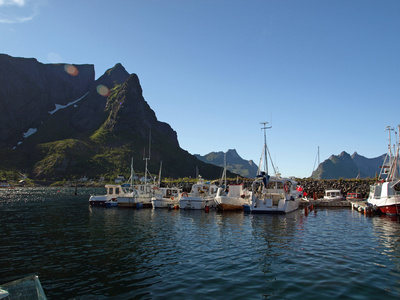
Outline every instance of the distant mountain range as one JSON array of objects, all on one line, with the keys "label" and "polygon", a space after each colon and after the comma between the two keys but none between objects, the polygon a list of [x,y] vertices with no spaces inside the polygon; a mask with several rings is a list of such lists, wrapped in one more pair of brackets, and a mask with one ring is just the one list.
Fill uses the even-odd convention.
[{"label": "distant mountain range", "polygon": [[311,177],[315,179],[337,179],[341,178],[345,179],[356,178],[373,178],[377,175],[379,175],[380,169],[384,161],[385,154],[378,157],[369,159],[365,157],[360,155],[356,152],[350,156],[347,152],[342,152],[337,156],[333,155],[319,165],[317,169],[313,172]]},{"label": "distant mountain range", "polygon": [[258,166],[254,164],[253,160],[246,161],[240,157],[235,149],[230,149],[225,153],[221,151],[219,152],[212,152],[206,155],[202,156],[198,154],[195,154],[195,157],[204,162],[211,163],[215,165],[219,166],[223,168],[224,166],[224,161],[226,158],[226,165],[228,170],[234,173],[241,175],[242,177],[253,178],[255,177],[258,169]]},{"label": "distant mountain range", "polygon": [[[9,172],[24,172],[31,178],[53,180],[72,179],[84,176],[94,178],[104,177],[110,179],[120,174],[129,175],[131,158],[133,158],[135,172],[144,172],[144,157],[150,157],[149,166],[150,173],[157,174],[162,161],[162,176],[175,178],[194,177],[198,174],[207,179],[216,179],[220,177],[225,155],[229,177],[242,176],[252,178],[256,175],[257,167],[252,161],[243,160],[234,149],[224,152],[213,152],[203,156],[191,154],[180,148],[176,133],[169,124],[157,120],[156,115],[144,98],[138,76],[127,72],[121,64],[116,64],[95,81],[94,65],[43,64],[32,58],[17,58],[4,54],[0,54],[0,156],[0,179],[8,176]],[[355,153],[351,156],[344,152],[337,156],[333,155],[318,166],[311,177],[319,179],[360,178],[374,177],[382,164],[384,156],[368,159]]]}]

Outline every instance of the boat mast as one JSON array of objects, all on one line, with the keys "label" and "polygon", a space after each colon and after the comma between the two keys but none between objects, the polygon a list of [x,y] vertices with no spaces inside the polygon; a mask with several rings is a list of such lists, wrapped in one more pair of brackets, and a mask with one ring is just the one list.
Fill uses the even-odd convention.
[{"label": "boat mast", "polygon": [[224,153],[224,168],[222,178],[221,182],[222,181],[224,181],[224,189],[228,188],[227,187],[226,182],[226,153]]},{"label": "boat mast", "polygon": [[[150,128],[149,139],[149,153],[148,158],[143,157],[145,158],[142,159],[145,160],[145,192],[147,192],[147,176],[148,168],[147,170],[148,160],[150,160],[150,155],[151,139],[151,130]],[[144,155],[145,157],[145,148],[144,150]]]},{"label": "boat mast", "polygon": [[134,175],[133,166],[133,156],[131,159],[131,169],[130,182],[130,186],[132,189],[133,185],[133,179]]},{"label": "boat mast", "polygon": [[[399,145],[397,141],[397,132],[395,132],[396,144],[393,145],[394,157],[390,156],[390,166],[389,173],[387,179],[387,181],[391,181],[395,180],[398,176],[398,171],[399,149]],[[389,135],[389,137],[389,149],[390,147],[391,140]],[[400,135],[400,125],[398,125],[398,130]],[[391,128],[387,130],[393,130],[395,129]]]},{"label": "boat mast", "polygon": [[316,169],[315,170],[315,166],[318,158],[318,163],[317,168],[319,167],[320,163],[320,158],[319,147],[318,145],[317,154],[317,155],[315,159],[313,170],[311,176],[311,178],[313,174]]},{"label": "boat mast", "polygon": [[[267,175],[268,173],[268,166],[267,153],[270,157],[271,164],[274,170],[275,175],[276,173],[276,171],[271,158],[267,145],[266,140],[266,130],[272,128],[272,126],[267,126],[268,122],[260,122],[261,126],[262,125],[264,126],[260,129],[264,130],[264,144],[263,153],[260,161],[259,170],[259,174],[261,170],[261,165],[264,164],[264,169],[266,173]],[[263,158],[264,156],[264,160],[263,162]]]},{"label": "boat mast", "polygon": [[161,174],[162,166],[162,162],[161,160],[159,174],[158,183],[158,187],[160,187],[161,183]]}]

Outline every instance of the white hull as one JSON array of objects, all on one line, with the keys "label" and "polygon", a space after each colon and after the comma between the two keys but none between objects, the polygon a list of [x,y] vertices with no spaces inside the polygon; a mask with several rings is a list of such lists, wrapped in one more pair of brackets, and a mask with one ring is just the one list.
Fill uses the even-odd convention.
[{"label": "white hull", "polygon": [[118,205],[118,207],[128,207],[139,208],[143,206],[143,202],[138,199],[137,197],[128,196],[124,196],[122,197],[118,197],[117,199]]},{"label": "white hull", "polygon": [[255,199],[254,198],[253,203],[250,207],[252,213],[261,213],[265,214],[269,213],[274,214],[282,214],[289,213],[298,209],[299,207],[300,202],[300,198],[296,198],[298,199],[290,200],[280,199],[277,203],[273,203],[272,199]]},{"label": "white hull", "polygon": [[250,205],[252,193],[242,189],[243,185],[230,185],[228,194],[224,193],[222,188],[218,188],[217,194],[215,198],[215,202],[218,210],[244,210],[243,205]]},{"label": "white hull", "polygon": [[178,200],[164,199],[153,199],[151,200],[152,204],[152,207],[155,208],[173,208],[179,206],[179,202]]},{"label": "white hull", "polygon": [[215,208],[216,204],[213,197],[182,197],[179,201],[180,210],[181,209],[190,210],[203,210],[207,206],[210,208]]},{"label": "white hull", "polygon": [[91,196],[90,196],[89,200],[89,204],[91,205],[98,206],[104,206],[106,202],[111,201],[111,200],[116,198],[116,196],[114,195],[95,195]]}]

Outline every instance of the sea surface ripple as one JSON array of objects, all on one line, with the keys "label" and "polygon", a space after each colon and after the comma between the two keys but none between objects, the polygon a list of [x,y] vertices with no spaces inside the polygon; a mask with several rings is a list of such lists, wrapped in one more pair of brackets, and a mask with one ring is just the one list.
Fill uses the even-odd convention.
[{"label": "sea surface ripple", "polygon": [[105,189],[78,189],[78,195],[74,195],[74,188],[18,188],[0,190],[0,284],[34,274],[38,275],[48,299],[332,299],[400,298],[400,224],[398,218],[382,217],[367,217],[348,208],[332,209],[320,209],[311,212],[306,216],[302,210],[285,215],[253,215],[240,212],[214,212],[154,209],[135,210],[131,209],[89,207],[88,200],[90,194],[103,194]]}]

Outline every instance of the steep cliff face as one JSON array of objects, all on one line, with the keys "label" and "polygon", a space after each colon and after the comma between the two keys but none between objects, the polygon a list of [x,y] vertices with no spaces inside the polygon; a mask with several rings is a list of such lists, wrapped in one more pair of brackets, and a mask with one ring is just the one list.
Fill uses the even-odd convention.
[{"label": "steep cliff face", "polygon": [[66,104],[77,99],[85,94],[93,83],[95,74],[93,65],[41,64],[36,59],[18,58],[13,57],[0,53],[0,147],[14,147],[22,138],[24,133],[30,128],[36,128],[49,117],[49,112],[55,109],[57,104]]},{"label": "steep cliff face", "polygon": [[[2,55],[0,61],[0,80],[5,89],[0,90],[0,109],[2,137],[0,148],[9,157],[18,158],[18,162],[14,159],[0,162],[0,170],[13,168],[26,171],[34,178],[55,180],[79,178],[85,175],[92,178],[106,177],[110,180],[118,174],[129,175],[131,158],[133,158],[135,171],[141,174],[144,170],[144,157],[151,157],[147,169],[154,174],[158,173],[162,161],[162,175],[176,178],[196,175],[196,169],[204,178],[217,179],[221,173],[221,168],[200,161],[179,146],[176,132],[166,123],[158,121],[155,113],[144,99],[138,76],[127,72],[121,64],[117,64],[105,72],[98,80],[94,81],[94,66],[84,65],[76,66],[54,65],[44,65],[33,59],[20,59]],[[37,128],[36,132],[26,138],[21,135],[30,128]],[[17,147],[4,149],[4,145]]]}]

